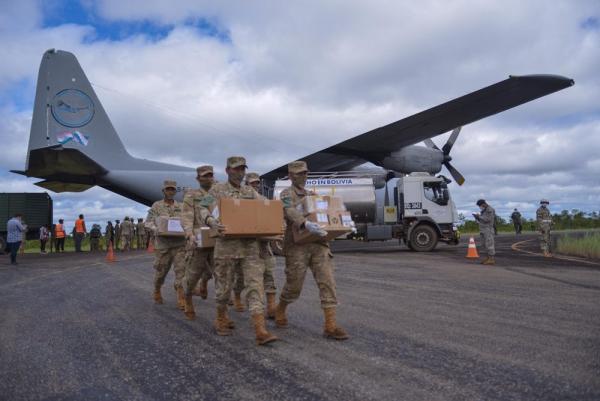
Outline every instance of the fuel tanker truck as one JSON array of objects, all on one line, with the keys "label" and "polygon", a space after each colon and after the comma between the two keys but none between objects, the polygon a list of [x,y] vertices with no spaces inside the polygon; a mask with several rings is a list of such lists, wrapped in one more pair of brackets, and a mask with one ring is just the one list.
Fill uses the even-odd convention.
[{"label": "fuel tanker truck", "polygon": [[[396,239],[404,243],[412,250],[421,252],[432,251],[440,241],[449,244],[459,244],[459,232],[457,228],[458,214],[447,185],[450,181],[443,176],[417,172],[408,174],[389,181],[385,175],[353,172],[310,173],[305,187],[321,195],[337,195],[343,199],[346,209],[351,213],[356,229],[348,238],[366,241],[380,241]],[[278,199],[281,191],[292,184],[288,179],[277,180],[273,189],[273,198]],[[394,193],[391,200],[389,194],[390,190]]]}]

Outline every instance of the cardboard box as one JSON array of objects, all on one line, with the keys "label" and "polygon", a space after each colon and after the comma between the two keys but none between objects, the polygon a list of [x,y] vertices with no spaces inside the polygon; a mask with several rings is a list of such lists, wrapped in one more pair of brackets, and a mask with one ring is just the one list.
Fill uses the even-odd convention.
[{"label": "cardboard box", "polygon": [[[297,244],[303,244],[321,241],[329,241],[346,234],[350,233],[353,229],[350,227],[345,227],[342,223],[342,219],[340,213],[330,212],[326,213],[320,212],[314,212],[307,215],[307,220],[318,223],[327,233],[327,236],[322,237],[312,234],[307,229],[299,229],[294,226],[292,230],[294,242]],[[349,212],[342,212],[349,214]]]},{"label": "cardboard box", "polygon": [[345,211],[346,209],[342,197],[338,196],[328,195],[324,196],[323,195],[323,199],[328,202],[328,210],[333,211]]},{"label": "cardboard box", "polygon": [[299,229],[294,226],[292,230],[294,243],[299,244],[305,244],[314,242],[325,241],[329,241],[333,240],[338,237],[349,234],[352,230],[350,228],[340,227],[334,227],[328,226],[323,228],[327,231],[327,236],[322,237],[312,234],[306,229]]},{"label": "cardboard box", "polygon": [[185,237],[185,233],[178,217],[159,216],[156,220],[157,230],[157,236],[174,237]]},{"label": "cardboard box", "polygon": [[196,243],[198,248],[208,249],[209,248],[214,248],[216,240],[211,234],[211,229],[208,227],[202,227],[194,230],[194,234],[196,238]]},{"label": "cardboard box", "polygon": [[326,211],[329,209],[329,205],[328,200],[321,196],[306,196],[303,200],[303,212],[306,214],[314,213],[320,211]]},{"label": "cardboard box", "polygon": [[281,200],[255,199],[244,199],[222,198],[219,202],[219,220],[226,228],[225,237],[249,237],[283,235],[284,230],[283,207]]},{"label": "cardboard box", "polygon": [[355,224],[349,211],[343,211],[338,215],[340,215],[340,219],[341,223],[342,226],[348,228],[354,228]]},{"label": "cardboard box", "polygon": [[345,211],[346,209],[342,197],[338,196],[328,195],[321,196],[317,195],[315,196],[308,196],[304,198],[302,206],[303,206],[303,212],[306,214],[312,213],[320,211],[333,211],[331,212]]}]

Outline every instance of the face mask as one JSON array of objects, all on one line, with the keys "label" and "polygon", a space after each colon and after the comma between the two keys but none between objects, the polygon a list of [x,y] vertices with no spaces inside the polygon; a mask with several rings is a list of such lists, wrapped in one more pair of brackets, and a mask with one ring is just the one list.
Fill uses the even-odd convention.
[{"label": "face mask", "polygon": [[230,181],[234,184],[238,185],[242,185],[241,184],[245,175],[245,173],[243,172],[239,172],[232,170],[231,172],[230,170],[228,177]]},{"label": "face mask", "polygon": [[304,188],[306,184],[307,178],[307,176],[305,175],[300,175],[298,176],[294,176],[291,178],[292,184],[296,187],[300,188]]}]

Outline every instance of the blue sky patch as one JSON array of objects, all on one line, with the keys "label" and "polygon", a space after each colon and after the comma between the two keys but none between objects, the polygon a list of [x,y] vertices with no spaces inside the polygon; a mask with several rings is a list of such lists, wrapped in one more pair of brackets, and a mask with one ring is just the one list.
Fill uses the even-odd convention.
[{"label": "blue sky patch", "polygon": [[[54,27],[66,24],[86,25],[94,27],[95,33],[84,38],[84,43],[91,43],[99,41],[121,41],[136,35],[143,35],[155,42],[162,40],[174,29],[175,25],[171,24],[159,24],[149,20],[110,21],[98,16],[93,6],[85,5],[75,0],[67,0],[60,2],[43,2],[44,12],[43,28]],[[206,18],[196,17],[187,19],[181,25],[193,27],[203,36],[212,37],[224,43],[231,43],[231,39],[228,31],[221,28],[217,22]]]},{"label": "blue sky patch", "polygon": [[592,16],[585,19],[581,24],[582,29],[596,30],[600,29],[600,19],[597,17]]}]

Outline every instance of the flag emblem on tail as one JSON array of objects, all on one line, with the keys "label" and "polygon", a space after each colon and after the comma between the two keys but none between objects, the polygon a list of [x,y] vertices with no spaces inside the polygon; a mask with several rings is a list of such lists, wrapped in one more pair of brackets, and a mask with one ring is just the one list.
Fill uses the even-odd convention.
[{"label": "flag emblem on tail", "polygon": [[62,132],[57,135],[57,140],[59,144],[63,145],[71,141],[79,144],[85,146],[87,146],[89,142],[89,136],[85,135],[78,131],[66,132]]}]

